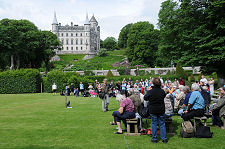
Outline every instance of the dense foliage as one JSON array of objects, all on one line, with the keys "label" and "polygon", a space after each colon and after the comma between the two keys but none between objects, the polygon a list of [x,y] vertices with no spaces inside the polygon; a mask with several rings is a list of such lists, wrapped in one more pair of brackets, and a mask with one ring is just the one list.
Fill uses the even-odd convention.
[{"label": "dense foliage", "polygon": [[128,34],[127,47],[127,53],[128,59],[131,63],[133,65],[147,64],[148,66],[153,67],[155,66],[156,53],[158,49],[159,37],[159,31],[155,29],[154,30],[154,26],[148,22],[139,22],[134,24],[133,24],[130,29]]},{"label": "dense foliage", "polygon": [[19,69],[21,70],[17,70],[0,72],[0,94],[14,94],[31,93],[36,93],[40,92],[41,84],[41,76],[39,71],[35,69]]},{"label": "dense foliage", "polygon": [[103,42],[103,46],[100,48],[104,48],[108,50],[108,51],[117,50],[118,48],[117,42],[115,38],[113,37],[107,37]]},{"label": "dense foliage", "polygon": [[10,69],[18,68],[40,68],[43,62],[45,64],[47,72],[49,68],[49,62],[50,58],[55,54],[53,50],[59,47],[61,43],[57,39],[56,35],[49,31],[40,31],[34,24],[27,20],[18,20],[6,19],[2,19],[0,22],[0,54],[1,58],[0,63],[0,68],[4,70],[10,67]]},{"label": "dense foliage", "polygon": [[119,48],[127,48],[127,44],[128,36],[130,29],[132,25],[132,23],[130,24],[128,24],[121,29],[118,40],[118,44]]},{"label": "dense foliage", "polygon": [[168,0],[163,2],[159,14],[160,40],[159,52],[161,57],[161,64],[167,67],[170,61],[178,62],[184,66],[202,66],[202,71],[209,74],[213,72],[217,72],[218,76],[221,78],[225,76],[225,69],[223,68],[225,64],[225,12],[224,14],[225,6],[225,0],[209,0],[205,1],[199,0],[189,0],[181,1],[178,3],[172,0]]}]

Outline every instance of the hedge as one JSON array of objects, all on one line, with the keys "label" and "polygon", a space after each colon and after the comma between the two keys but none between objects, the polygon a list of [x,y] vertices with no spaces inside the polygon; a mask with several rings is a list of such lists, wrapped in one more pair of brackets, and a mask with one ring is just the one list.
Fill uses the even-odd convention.
[{"label": "hedge", "polygon": [[56,83],[58,91],[65,90],[65,86],[67,85],[71,85],[71,83],[73,83],[75,88],[79,88],[80,81],[81,82],[83,83],[85,88],[87,89],[89,85],[89,83],[93,83],[94,81],[83,76],[79,76],[77,73],[71,72],[65,72],[59,71],[55,70],[57,71],[52,71],[48,73],[46,77],[43,77],[43,84],[44,92],[52,92],[52,87],[53,83]]},{"label": "hedge", "polygon": [[40,92],[41,76],[39,71],[35,69],[19,69],[21,70],[17,70],[0,72],[0,94],[14,94],[31,93],[36,93]]}]

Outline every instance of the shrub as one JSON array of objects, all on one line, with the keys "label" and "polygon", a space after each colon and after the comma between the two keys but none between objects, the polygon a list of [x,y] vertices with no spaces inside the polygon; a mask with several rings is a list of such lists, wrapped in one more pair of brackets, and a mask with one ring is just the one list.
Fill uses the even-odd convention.
[{"label": "shrub", "polygon": [[107,50],[105,49],[100,49],[99,53],[98,54],[99,57],[104,57],[108,55]]},{"label": "shrub", "polygon": [[95,75],[93,71],[84,71],[84,75],[87,76],[94,76]]},{"label": "shrub", "polygon": [[187,80],[188,79],[188,75],[180,65],[179,62],[176,66],[176,72],[175,73],[178,77],[182,77],[182,78]]},{"label": "shrub", "polygon": [[117,69],[118,73],[121,75],[125,75],[125,69]]},{"label": "shrub", "polygon": [[13,94],[30,93],[36,93],[40,92],[41,76],[39,71],[35,69],[19,69],[21,70],[17,70],[0,72],[0,94]]},{"label": "shrub", "polygon": [[110,69],[107,73],[106,78],[113,77],[114,76],[111,70]]}]

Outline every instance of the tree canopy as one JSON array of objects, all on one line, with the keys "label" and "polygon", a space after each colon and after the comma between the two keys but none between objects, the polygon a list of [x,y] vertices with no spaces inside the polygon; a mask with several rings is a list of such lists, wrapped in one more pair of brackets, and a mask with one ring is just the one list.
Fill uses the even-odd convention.
[{"label": "tree canopy", "polygon": [[103,47],[101,48],[104,48],[110,51],[117,49],[118,49],[118,47],[116,39],[113,37],[107,37],[103,42]]},{"label": "tree canopy", "polygon": [[132,23],[130,24],[128,24],[121,29],[118,40],[118,44],[119,48],[127,48],[127,44],[128,36],[130,29],[132,25]]},{"label": "tree canopy", "polygon": [[[55,55],[54,50],[55,49],[59,48],[61,42],[57,40],[57,36],[49,31],[41,31],[31,22],[27,20],[26,20],[1,19],[3,20],[0,20],[0,54],[1,58],[0,62],[0,68],[4,70],[5,69],[10,66],[12,70],[14,66],[18,69],[21,68],[40,68],[43,61],[46,65],[47,70],[48,68],[48,64],[51,57]],[[10,62],[10,58],[11,60],[11,65]]]},{"label": "tree canopy", "polygon": [[210,0],[206,1],[198,0],[190,0],[180,1],[180,3],[177,3],[171,0],[166,0],[168,1],[163,2],[159,14],[159,18],[160,36],[161,38],[159,46],[159,52],[163,62],[161,63],[165,66],[172,60],[185,66],[201,66],[203,72],[208,73],[217,72],[218,76],[225,76],[225,69],[223,69],[225,62],[225,12],[224,14],[225,6],[225,0]]},{"label": "tree canopy", "polygon": [[156,53],[158,49],[159,37],[159,30],[155,29],[154,30],[154,26],[148,22],[138,22],[134,24],[133,24],[130,29],[128,34],[127,47],[127,53],[128,59],[133,65],[146,64],[151,67],[154,67],[155,63],[154,64],[156,57]]}]

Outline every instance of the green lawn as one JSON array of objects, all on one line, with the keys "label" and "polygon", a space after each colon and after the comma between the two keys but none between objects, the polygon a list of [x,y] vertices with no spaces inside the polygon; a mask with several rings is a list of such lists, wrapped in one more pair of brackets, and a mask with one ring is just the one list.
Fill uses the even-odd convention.
[{"label": "green lawn", "polygon": [[186,148],[189,149],[225,149],[225,145],[224,141],[225,131],[215,127],[211,127],[212,132],[214,133],[213,138],[209,139],[199,139],[195,138],[187,139],[183,139],[178,136],[180,127],[181,119],[175,116],[173,119],[173,124],[179,128],[176,131],[178,135],[172,136],[168,136],[169,140],[168,144],[159,143],[155,144],[150,143],[150,136],[136,136],[124,137],[124,135],[116,135],[114,134],[116,126],[110,126],[109,123],[112,119],[111,113],[118,108],[119,104],[115,99],[110,99],[110,111],[105,113],[101,112],[101,100],[98,98],[85,98],[67,97],[71,102],[72,109],[66,109],[64,106],[64,97],[58,96],[52,96],[52,94],[32,94],[10,95],[4,95],[0,94],[0,149],[12,148],[25,149],[52,149],[50,148],[59,149],[57,148],[63,149],[67,148],[76,149],[82,148],[83,149],[127,149],[126,140],[130,149],[141,149],[152,148],[169,149],[167,148],[180,149]]}]

